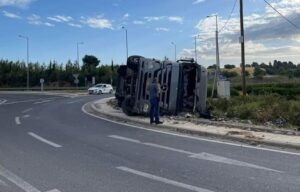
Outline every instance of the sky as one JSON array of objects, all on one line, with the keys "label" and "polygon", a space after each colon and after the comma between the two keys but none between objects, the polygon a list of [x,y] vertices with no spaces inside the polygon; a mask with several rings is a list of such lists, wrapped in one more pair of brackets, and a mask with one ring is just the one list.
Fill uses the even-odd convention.
[{"label": "sky", "polygon": [[[31,62],[47,62],[54,60],[60,63],[64,63],[68,60],[76,61],[77,57],[77,42],[84,42],[79,47],[80,59],[85,55],[94,55],[100,59],[102,64],[110,64],[112,60],[118,64],[124,64],[126,60],[126,50],[125,31],[122,26],[126,27],[128,34],[129,55],[139,55],[149,58],[164,59],[164,57],[174,60],[175,47],[172,42],[177,46],[177,58],[190,58],[195,57],[195,36],[197,36],[197,61],[204,66],[215,64],[215,36],[216,26],[215,17],[206,17],[210,15],[218,14],[220,54],[221,65],[228,64],[240,65],[240,49],[239,38],[240,34],[239,1],[235,0],[0,0],[0,59],[17,60],[26,60],[26,40],[17,36],[22,35],[29,37],[30,57]],[[262,0],[244,0],[244,12],[246,55],[246,62],[250,64],[254,61],[267,63],[274,60],[291,61],[295,63],[300,63],[300,30],[286,21]],[[300,27],[300,0],[267,0],[286,17]]]}]

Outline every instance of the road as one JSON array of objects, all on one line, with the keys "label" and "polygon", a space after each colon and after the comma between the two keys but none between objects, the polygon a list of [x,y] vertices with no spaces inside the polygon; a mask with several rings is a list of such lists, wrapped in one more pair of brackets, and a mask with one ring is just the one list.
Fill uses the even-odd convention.
[{"label": "road", "polygon": [[86,103],[110,95],[98,96],[65,97],[57,96],[0,94],[0,192],[128,192],[188,192],[192,191],[201,192],[219,192],[224,191],[243,192],[264,191],[277,192],[300,191],[300,153],[296,151],[288,151],[248,146],[241,146],[240,144],[200,137],[196,137],[168,132],[164,132],[154,128],[150,130],[142,127],[134,127],[94,117],[82,110],[82,106]]}]

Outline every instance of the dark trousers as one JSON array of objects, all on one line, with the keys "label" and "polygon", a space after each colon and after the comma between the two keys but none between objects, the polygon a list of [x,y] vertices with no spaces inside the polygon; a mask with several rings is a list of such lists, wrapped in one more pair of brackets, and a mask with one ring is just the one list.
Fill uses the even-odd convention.
[{"label": "dark trousers", "polygon": [[158,123],[160,121],[159,116],[160,116],[159,107],[159,102],[158,98],[154,98],[150,99],[151,108],[150,109],[150,123],[155,123],[153,122]]}]

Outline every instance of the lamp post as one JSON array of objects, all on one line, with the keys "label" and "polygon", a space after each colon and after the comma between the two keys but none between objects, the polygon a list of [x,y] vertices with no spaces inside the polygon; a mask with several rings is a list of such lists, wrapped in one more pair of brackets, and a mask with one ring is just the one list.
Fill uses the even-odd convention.
[{"label": "lamp post", "polygon": [[19,37],[25,39],[27,44],[27,61],[26,66],[27,64],[27,84],[26,82],[27,88],[27,92],[29,89],[29,37],[21,35],[19,35]]},{"label": "lamp post", "polygon": [[126,27],[124,26],[122,26],[122,29],[125,30],[126,46],[126,61],[128,58],[128,32]]},{"label": "lamp post", "polygon": [[215,85],[216,84],[216,80],[218,81],[219,72],[220,66],[219,48],[218,33],[219,33],[218,28],[218,15],[211,15],[206,17],[209,17],[207,18],[214,17],[215,17],[216,21],[216,63],[215,76],[212,90],[212,94],[211,96],[213,97]]},{"label": "lamp post", "polygon": [[85,43],[83,42],[77,42],[77,60],[78,70],[80,65],[79,54],[79,45],[83,45]]},{"label": "lamp post", "polygon": [[201,36],[197,35],[194,37],[195,41],[195,61],[197,64],[197,39]]},{"label": "lamp post", "polygon": [[170,43],[174,46],[175,52],[175,62],[177,59],[177,45],[173,42]]}]

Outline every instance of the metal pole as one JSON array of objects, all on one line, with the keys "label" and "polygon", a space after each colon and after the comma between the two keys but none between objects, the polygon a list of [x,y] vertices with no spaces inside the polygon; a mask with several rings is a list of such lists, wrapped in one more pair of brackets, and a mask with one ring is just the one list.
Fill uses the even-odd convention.
[{"label": "metal pole", "polygon": [[197,36],[195,36],[195,61],[197,64]]},{"label": "metal pole", "polygon": [[77,66],[79,70],[80,68],[80,58],[79,45],[83,45],[85,43],[81,42],[77,42]]},{"label": "metal pole", "polygon": [[27,92],[29,89],[29,77],[30,79],[29,74],[29,37],[26,37],[27,43]]},{"label": "metal pole", "polygon": [[[216,15],[214,15],[216,19],[216,63],[215,76],[213,84],[212,92],[211,97],[213,97],[214,93],[214,92],[216,81],[218,82],[219,76],[220,63],[219,50],[218,32],[218,16]],[[209,16],[207,17],[211,17],[213,16]]]},{"label": "metal pole", "polygon": [[244,28],[243,11],[243,0],[240,0],[240,22],[241,34],[240,38],[241,46],[241,61],[242,67],[241,65],[242,69],[242,84],[243,96],[246,96],[246,87],[245,70],[245,51],[244,34]]},{"label": "metal pole", "polygon": [[125,29],[126,35],[126,54],[128,60],[128,33],[127,29]]},{"label": "metal pole", "polygon": [[128,58],[128,32],[126,27],[124,26],[122,26],[122,29],[126,30],[125,31],[126,45],[126,61]]},{"label": "metal pole", "polygon": [[174,46],[175,52],[175,61],[177,61],[177,45],[173,42],[170,43]]},{"label": "metal pole", "polygon": [[26,62],[27,68],[26,72],[27,70],[26,74],[27,72],[27,79],[26,83],[27,91],[29,90],[29,80],[30,76],[29,71],[29,37],[21,35],[19,35],[19,37],[24,39],[26,40],[27,48],[27,57]]}]

